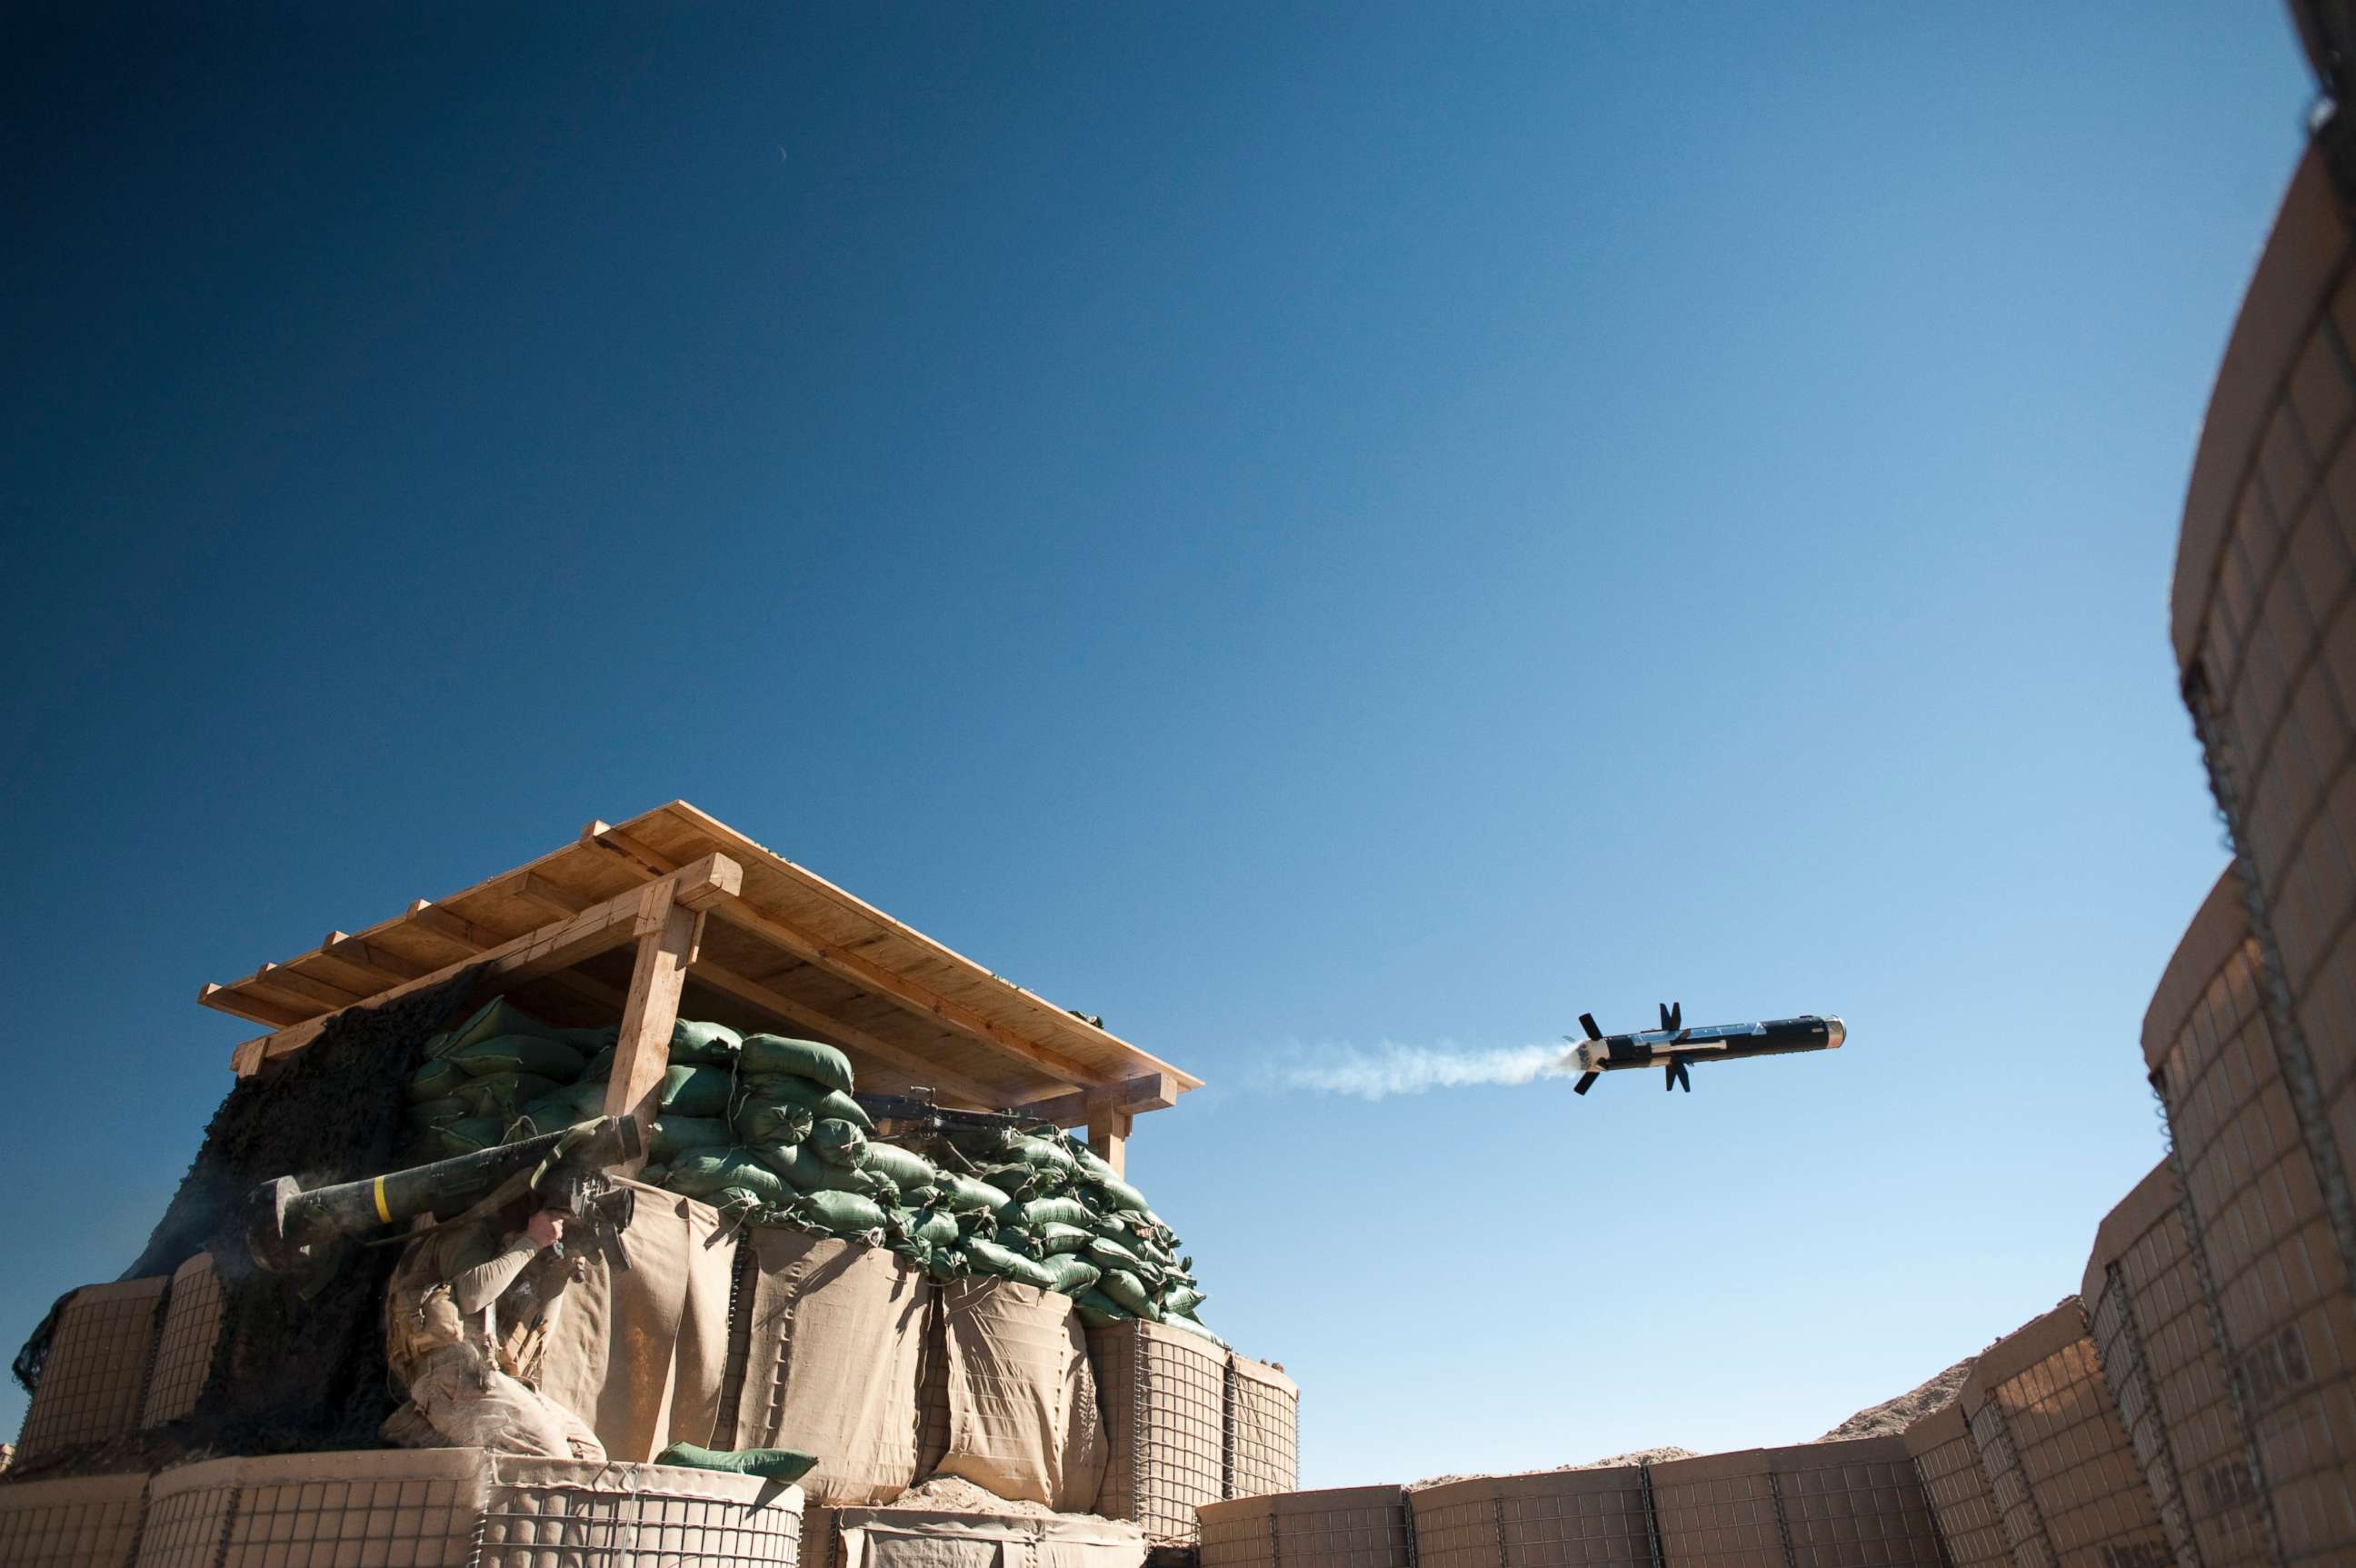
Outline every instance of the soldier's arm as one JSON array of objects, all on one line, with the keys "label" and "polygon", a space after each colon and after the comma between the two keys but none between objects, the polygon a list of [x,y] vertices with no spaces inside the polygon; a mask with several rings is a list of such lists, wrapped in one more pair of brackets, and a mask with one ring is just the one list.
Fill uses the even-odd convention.
[{"label": "soldier's arm", "polygon": [[518,1233],[487,1261],[459,1270],[447,1281],[453,1300],[461,1313],[470,1316],[495,1303],[539,1252],[540,1246],[527,1235]]}]

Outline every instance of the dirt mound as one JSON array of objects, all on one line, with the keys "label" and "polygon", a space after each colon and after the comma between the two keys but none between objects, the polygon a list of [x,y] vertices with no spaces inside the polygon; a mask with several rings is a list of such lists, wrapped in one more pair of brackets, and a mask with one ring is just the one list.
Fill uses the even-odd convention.
[{"label": "dirt mound", "polygon": [[937,1474],[907,1489],[882,1507],[895,1509],[901,1509],[1021,1517],[1054,1517],[1057,1511],[1036,1501],[1005,1499],[977,1484],[955,1476]]},{"label": "dirt mound", "polygon": [[[1547,1470],[1505,1473],[1508,1475],[1549,1474],[1659,1463],[1696,1456],[1694,1451],[1672,1445],[1642,1449],[1586,1462],[1552,1466]],[[1494,1473],[1445,1474],[1408,1483],[1404,1490],[1415,1491],[1468,1480],[1497,1478]]]},{"label": "dirt mound", "polygon": [[1966,1358],[1911,1391],[1881,1403],[1859,1411],[1815,1441],[1826,1442],[1901,1433],[1914,1422],[1944,1407],[1955,1398],[1976,1358]]}]

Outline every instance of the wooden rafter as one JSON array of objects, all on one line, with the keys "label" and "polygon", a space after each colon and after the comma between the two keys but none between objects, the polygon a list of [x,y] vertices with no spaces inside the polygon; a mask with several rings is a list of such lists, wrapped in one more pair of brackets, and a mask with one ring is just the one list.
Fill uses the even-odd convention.
[{"label": "wooden rafter", "polygon": [[839,1045],[851,1047],[916,1075],[918,1082],[964,1099],[972,1109],[994,1109],[1007,1102],[1005,1092],[948,1069],[916,1052],[832,1017],[761,984],[701,959],[691,967],[691,977],[791,1025],[818,1032]]}]

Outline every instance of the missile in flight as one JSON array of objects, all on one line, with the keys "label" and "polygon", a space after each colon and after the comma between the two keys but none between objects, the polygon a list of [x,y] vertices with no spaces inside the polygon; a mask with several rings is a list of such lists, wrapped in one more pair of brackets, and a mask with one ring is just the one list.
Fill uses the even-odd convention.
[{"label": "missile in flight", "polygon": [[1665,1070],[1664,1090],[1692,1089],[1687,1064],[1837,1048],[1845,1042],[1846,1029],[1840,1017],[1810,1015],[1727,1025],[1683,1026],[1680,1004],[1660,1006],[1660,1029],[1605,1036],[1590,1014],[1579,1016],[1586,1037],[1565,1036],[1574,1047],[1559,1064],[1562,1070],[1579,1072],[1574,1092],[1584,1096],[1602,1072],[1660,1065]]}]

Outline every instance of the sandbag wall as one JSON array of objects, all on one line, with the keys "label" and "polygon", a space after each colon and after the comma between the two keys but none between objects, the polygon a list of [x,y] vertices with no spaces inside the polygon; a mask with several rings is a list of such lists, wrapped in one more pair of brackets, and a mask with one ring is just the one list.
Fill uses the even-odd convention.
[{"label": "sandbag wall", "polygon": [[2014,1558],[1975,1444],[1958,1402],[1952,1402],[1916,1421],[1901,1435],[1920,1481],[1950,1568],[2014,1568]]},{"label": "sandbag wall", "polygon": [[1976,1361],[1957,1395],[2015,1559],[2024,1568],[2158,1568],[2172,1560],[2142,1470],[2108,1393],[2079,1301],[2073,1297],[1988,1348]]},{"label": "sandbag wall", "polygon": [[2228,912],[2203,908],[2147,1021],[2145,1047],[2168,1108],[2201,1249],[2211,1261],[2232,1369],[2286,1563],[2356,1561],[2356,1505],[2345,1456],[2356,1450],[2356,1402],[2348,1387],[2356,1342],[2356,280],[2345,260],[2355,236],[2324,152],[2313,145],[2292,179],[2225,351],[2194,459],[2171,594],[2171,630],[2184,695],[2235,854]]},{"label": "sandbag wall", "polygon": [[2247,1443],[2245,1474],[2254,1495],[2239,1498],[2220,1471],[2215,1512],[2254,1511],[2257,1527],[2279,1542],[2279,1562],[2299,1564],[2356,1561],[2356,1504],[2345,1455],[2356,1451],[2356,1308],[2339,1254],[2326,1196],[2330,1161],[2302,1133],[2286,1075],[2286,1055],[2265,1003],[2267,961],[2251,926],[2238,875],[2230,869],[2203,902],[2166,969],[2142,1026],[2143,1054],[2168,1118],[2192,1283],[2201,1294],[2221,1343],[2229,1413]]},{"label": "sandbag wall", "polygon": [[2252,1470],[2252,1455],[2227,1386],[2217,1328],[2183,1225],[2181,1196],[2171,1166],[2163,1161],[2102,1221],[2081,1291],[2102,1371],[2143,1474],[2176,1563],[2190,1568],[2222,1568],[2277,1562],[2273,1530]]}]

